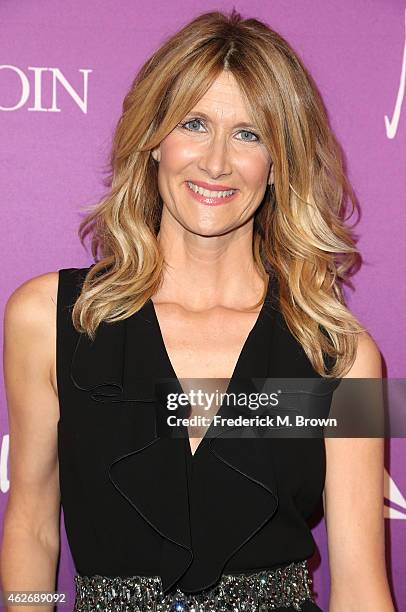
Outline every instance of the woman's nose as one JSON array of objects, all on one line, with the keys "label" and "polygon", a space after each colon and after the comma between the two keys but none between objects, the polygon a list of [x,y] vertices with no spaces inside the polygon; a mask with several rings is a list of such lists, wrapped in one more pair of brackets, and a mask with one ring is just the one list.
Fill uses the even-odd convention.
[{"label": "woman's nose", "polygon": [[232,173],[232,161],[230,151],[227,142],[225,138],[213,138],[207,145],[202,153],[200,161],[200,168],[212,177],[215,178],[221,175]]}]

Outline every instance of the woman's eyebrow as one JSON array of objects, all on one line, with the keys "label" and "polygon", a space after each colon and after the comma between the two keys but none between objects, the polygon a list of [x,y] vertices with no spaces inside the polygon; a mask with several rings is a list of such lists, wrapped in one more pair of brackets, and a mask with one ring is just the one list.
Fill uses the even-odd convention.
[{"label": "woman's eyebrow", "polygon": [[[197,110],[189,112],[185,117],[198,116],[209,122],[211,121],[210,117],[205,113],[201,111]],[[254,124],[246,122],[241,122],[232,126],[232,129],[237,128],[241,128],[258,129]]]}]

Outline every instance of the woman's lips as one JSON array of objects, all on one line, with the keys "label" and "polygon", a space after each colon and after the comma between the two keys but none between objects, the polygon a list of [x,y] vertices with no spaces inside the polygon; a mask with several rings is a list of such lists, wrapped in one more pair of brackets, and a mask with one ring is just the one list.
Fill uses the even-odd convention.
[{"label": "woman's lips", "polygon": [[235,191],[232,195],[221,197],[210,197],[204,196],[199,193],[197,193],[192,189],[189,186],[187,182],[185,182],[186,187],[188,191],[192,196],[196,200],[206,205],[211,206],[215,206],[227,203],[234,199],[238,195],[239,191]]}]

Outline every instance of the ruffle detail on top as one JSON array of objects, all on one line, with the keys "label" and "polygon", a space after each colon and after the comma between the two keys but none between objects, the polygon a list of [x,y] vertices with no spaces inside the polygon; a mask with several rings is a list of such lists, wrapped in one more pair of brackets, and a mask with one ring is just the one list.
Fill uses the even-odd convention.
[{"label": "ruffle detail on top", "polygon": [[[193,465],[194,473],[191,496],[192,510],[192,526],[198,527],[197,521],[206,516],[204,528],[194,529],[194,550],[197,556],[190,569],[180,581],[178,587],[185,592],[194,592],[214,586],[220,579],[226,565],[233,555],[258,533],[274,516],[279,504],[277,480],[271,464],[265,460],[261,441],[256,438],[237,437],[238,431],[232,427],[224,427],[215,437],[204,440],[201,444],[207,443]],[[227,411],[221,410],[225,416]]]},{"label": "ruffle detail on top", "polygon": [[[151,376],[155,368],[148,370],[140,349],[149,338],[138,336],[137,327],[144,337],[148,328],[144,321],[141,326],[140,314],[112,324],[101,323],[92,342],[85,334],[79,335],[72,358],[70,376],[76,388],[87,393],[93,402],[120,403],[119,410],[135,411],[139,402],[140,421],[128,421],[136,424],[133,435],[124,437],[122,452],[106,467],[106,475],[117,490],[156,532],[164,538],[162,550],[161,571],[163,586],[169,589],[186,570],[193,558],[191,543],[186,462],[184,447],[185,439],[177,440],[162,436],[160,412],[157,408],[159,404],[156,394],[156,379]],[[112,427],[117,426],[113,412],[116,408],[112,405]],[[132,439],[133,448],[128,448],[128,438]],[[146,413],[145,401],[151,404]],[[148,413],[147,425],[142,418]],[[120,439],[117,431],[114,439]]]}]

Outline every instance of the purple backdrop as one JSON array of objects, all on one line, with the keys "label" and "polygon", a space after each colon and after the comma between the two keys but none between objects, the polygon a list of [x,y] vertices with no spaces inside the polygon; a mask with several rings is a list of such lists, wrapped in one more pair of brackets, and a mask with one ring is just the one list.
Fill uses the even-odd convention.
[{"label": "purple backdrop", "polygon": [[[29,278],[58,268],[88,266],[92,259],[83,250],[76,236],[80,207],[101,197],[104,164],[107,160],[113,130],[120,113],[123,98],[139,66],[164,38],[195,16],[209,10],[230,10],[234,6],[246,17],[261,18],[287,38],[309,66],[323,94],[335,130],[346,153],[349,174],[362,208],[362,218],[357,230],[365,265],[354,281],[356,291],[348,296],[351,309],[369,330],[381,349],[388,378],[405,377],[406,349],[403,332],[406,324],[405,259],[406,214],[405,210],[406,112],[404,96],[406,69],[406,3],[402,0],[290,0],[248,0],[235,2],[139,0],[86,0],[32,0],[28,3],[3,0],[0,5],[1,40],[0,45],[1,200],[2,232],[0,259],[2,263],[1,306],[16,287]],[[406,610],[405,560],[406,540],[406,447],[403,439],[388,440],[385,464],[387,557],[390,580],[399,610]],[[325,526],[323,518],[312,526],[319,550],[312,565],[319,606],[327,610],[329,583]],[[1,397],[0,513],[4,511],[8,490],[8,425],[4,390]],[[57,590],[73,595],[74,568],[66,542],[62,520],[62,553]]]}]

